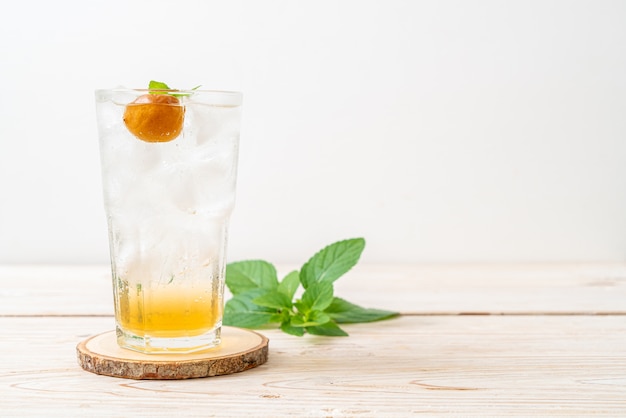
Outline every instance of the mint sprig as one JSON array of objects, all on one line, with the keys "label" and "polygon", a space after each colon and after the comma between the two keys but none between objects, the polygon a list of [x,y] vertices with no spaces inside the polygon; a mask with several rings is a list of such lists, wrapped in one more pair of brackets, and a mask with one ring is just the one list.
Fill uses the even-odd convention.
[{"label": "mint sprig", "polygon": [[[172,93],[177,90],[171,88],[165,83],[153,80],[150,80],[148,89],[150,94],[167,94],[175,97],[179,97],[190,96],[192,93]],[[193,91],[198,89],[202,86],[199,85],[189,90]]]},{"label": "mint sprig", "polygon": [[[233,296],[225,305],[223,324],[248,328],[259,328],[276,323],[284,333],[302,337],[305,333],[327,336],[344,336],[348,335],[338,324],[379,321],[400,315],[393,311],[366,308],[356,305],[334,295],[334,282],[356,265],[365,246],[365,241],[362,237],[337,242],[327,246],[314,255],[298,270],[292,271],[279,281],[275,267],[271,263],[261,260],[252,260],[229,263],[226,269],[226,284]],[[304,289],[300,297],[294,300],[300,285]]]}]

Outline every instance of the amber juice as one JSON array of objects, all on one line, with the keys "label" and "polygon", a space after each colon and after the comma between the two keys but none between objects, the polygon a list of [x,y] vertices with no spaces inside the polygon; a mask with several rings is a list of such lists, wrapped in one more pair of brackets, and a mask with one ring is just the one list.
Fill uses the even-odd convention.
[{"label": "amber juice", "polygon": [[218,294],[210,289],[180,288],[174,285],[159,286],[145,289],[140,283],[134,286],[120,285],[116,300],[118,304],[116,319],[123,329],[138,336],[161,338],[179,338],[199,336],[213,329],[219,322],[222,312],[222,301]]}]

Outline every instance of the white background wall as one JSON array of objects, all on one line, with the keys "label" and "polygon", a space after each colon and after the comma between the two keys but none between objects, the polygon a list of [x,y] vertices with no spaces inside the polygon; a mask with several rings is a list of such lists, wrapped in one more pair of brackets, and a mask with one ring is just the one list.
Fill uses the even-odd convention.
[{"label": "white background wall", "polygon": [[363,259],[370,262],[469,261],[624,260],[626,252],[626,2],[602,0],[492,1],[356,1],[239,1],[27,0],[1,3],[0,54],[0,263],[107,263],[108,257],[106,226],[102,203],[93,98],[93,89],[118,86],[143,87],[153,78],[181,88],[202,84],[204,88],[243,90],[244,104],[237,206],[231,224],[230,259],[265,258],[275,262],[300,262],[324,245],[346,237],[363,236],[369,241]]}]

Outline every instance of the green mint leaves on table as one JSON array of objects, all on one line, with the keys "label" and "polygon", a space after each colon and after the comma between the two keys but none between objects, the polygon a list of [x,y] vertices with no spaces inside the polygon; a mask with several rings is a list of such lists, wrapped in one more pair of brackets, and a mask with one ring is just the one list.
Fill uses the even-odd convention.
[{"label": "green mint leaves on table", "polygon": [[[271,263],[260,260],[253,260],[228,263],[226,270],[226,284],[233,296],[225,305],[224,324],[247,328],[259,328],[273,323],[278,324],[281,330],[292,335],[301,336],[305,333],[328,336],[345,336],[349,335],[337,324],[368,322],[382,320],[394,317],[399,313],[385,310],[364,308],[349,302],[334,295],[333,283],[352,268],[358,261],[365,246],[365,239],[356,238],[337,242],[322,249],[309,259],[300,270],[291,271],[279,282],[275,267]],[[294,301],[294,297],[301,284],[304,289],[300,297]]]}]

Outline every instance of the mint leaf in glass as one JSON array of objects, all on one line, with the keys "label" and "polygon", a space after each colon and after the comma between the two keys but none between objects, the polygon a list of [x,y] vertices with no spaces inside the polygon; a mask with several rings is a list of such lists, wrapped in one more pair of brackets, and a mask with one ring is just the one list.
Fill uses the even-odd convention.
[{"label": "mint leaf in glass", "polygon": [[168,94],[167,90],[171,90],[168,85],[162,82],[151,80],[149,83],[149,92],[152,94]]},{"label": "mint leaf in glass", "polygon": [[[148,89],[150,94],[166,94],[171,96],[178,97],[190,96],[193,93],[174,93],[174,91],[179,91],[175,89],[172,89],[165,83],[153,80],[150,80]],[[201,84],[190,89],[190,91],[194,91],[200,88]]]}]

